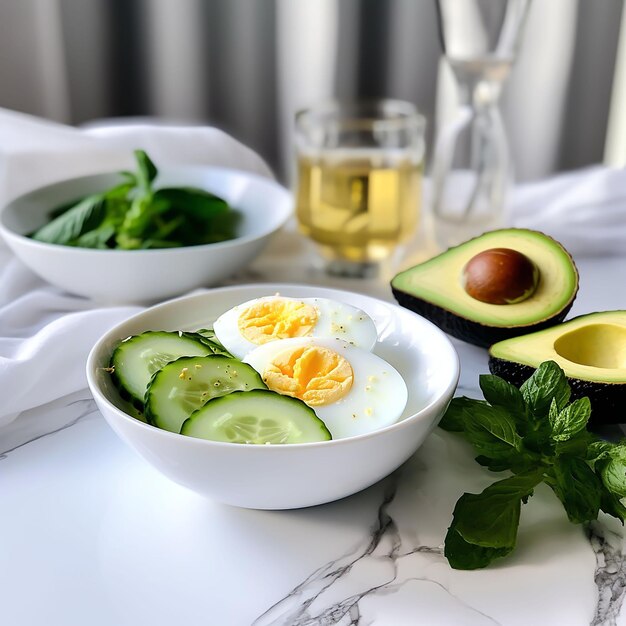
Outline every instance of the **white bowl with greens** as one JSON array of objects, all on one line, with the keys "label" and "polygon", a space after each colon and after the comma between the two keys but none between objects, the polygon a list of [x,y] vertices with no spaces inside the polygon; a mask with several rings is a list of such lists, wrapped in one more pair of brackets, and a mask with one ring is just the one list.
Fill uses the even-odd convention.
[{"label": "white bowl with greens", "polygon": [[291,216],[293,201],[289,191],[272,180],[241,171],[199,166],[165,168],[157,173],[147,157],[136,173],[110,173],[71,179],[34,190],[3,207],[0,213],[0,234],[22,262],[48,282],[69,292],[105,303],[138,303],[153,302],[220,282],[248,264],[259,254],[269,239]]},{"label": "white bowl with greens", "polygon": [[[214,289],[209,293],[183,297],[148,309],[107,332],[92,349],[86,366],[89,385],[100,411],[118,436],[166,477],[206,497],[235,506],[265,509],[287,509],[316,505],[348,496],[380,480],[406,461],[419,447],[438,422],[455,392],[459,374],[458,356],[447,337],[430,322],[399,306],[360,294],[309,286],[269,284]],[[387,403],[381,405],[381,427],[359,434],[330,438],[329,432],[299,399],[273,393],[253,371],[243,371],[249,357],[226,373],[228,357],[206,355],[201,346],[177,360],[159,364],[148,385],[148,391],[144,394],[145,376],[135,397],[145,398],[144,412],[140,415],[119,388],[119,377],[142,377],[141,367],[130,353],[143,353],[132,348],[133,341],[174,341],[186,342],[197,330],[209,327],[224,313],[252,300],[274,295],[278,291],[281,297],[327,299],[357,307],[374,321],[377,338],[369,355],[388,363],[402,378],[408,391],[403,409],[391,422],[386,421]],[[261,441],[232,442],[214,438],[215,432],[199,432],[205,424],[217,424],[211,413],[228,403],[228,411],[216,419],[229,419],[241,409],[258,422],[308,421],[312,429],[299,428],[296,443]],[[178,389],[199,372],[205,372],[221,360],[225,376],[234,375],[247,390],[238,389],[210,399],[185,420],[180,435],[170,422],[180,422]],[[224,384],[224,377],[209,375],[208,386]],[[354,360],[354,387],[361,389]],[[348,412],[345,416],[348,421],[358,417]],[[171,348],[160,343],[166,353]]]}]

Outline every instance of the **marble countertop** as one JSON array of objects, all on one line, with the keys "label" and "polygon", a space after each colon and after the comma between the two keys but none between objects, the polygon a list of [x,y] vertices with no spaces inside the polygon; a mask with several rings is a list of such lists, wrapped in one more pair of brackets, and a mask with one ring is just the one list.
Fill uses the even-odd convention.
[{"label": "marble countertop", "polygon": [[[387,479],[347,499],[314,508],[281,512],[238,509],[208,501],[167,480],[125,446],[104,422],[87,390],[26,412],[0,433],[0,621],[8,626],[134,626],[143,624],[199,626],[280,625],[402,626],[407,625],[626,625],[626,610],[622,610],[626,581],[622,526],[606,517],[586,529],[569,523],[559,502],[548,489],[539,488],[522,513],[517,549],[512,556],[478,572],[452,571],[442,553],[442,544],[456,499],[465,491],[480,491],[495,477],[475,463],[470,448],[455,436],[437,429],[411,459]],[[285,234],[238,282],[261,280],[316,283],[356,290],[392,300],[385,281],[330,280],[304,263],[290,262],[301,242]],[[578,259],[582,284],[572,314],[626,307],[626,292],[614,287],[615,278],[626,275],[626,258]],[[454,341],[463,365],[458,395],[478,396],[478,375],[487,371],[486,351]]]}]

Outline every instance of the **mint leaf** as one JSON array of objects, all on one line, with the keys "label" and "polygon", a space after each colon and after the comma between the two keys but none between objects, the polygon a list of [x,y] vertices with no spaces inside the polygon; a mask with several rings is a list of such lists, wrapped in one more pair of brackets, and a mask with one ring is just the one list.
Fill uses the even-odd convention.
[{"label": "mint leaf", "polygon": [[609,458],[614,445],[606,441],[595,441],[590,443],[587,450],[587,460],[593,462],[605,458]]},{"label": "mint leaf", "polygon": [[498,455],[493,455],[489,457],[485,455],[480,455],[475,458],[476,462],[494,472],[499,472],[509,470],[516,474],[524,473],[536,467],[537,463],[537,457],[527,452],[521,453],[514,451],[509,451],[508,453],[504,452]]},{"label": "mint leaf", "polygon": [[465,428],[465,419],[472,420],[472,410],[477,404],[487,406],[487,402],[472,399],[465,397],[454,397],[451,401],[445,414],[439,423],[439,427],[445,430],[453,432],[462,432]]},{"label": "mint leaf", "polygon": [[[521,449],[522,439],[516,430],[516,426],[515,422],[506,409],[498,406],[491,406],[487,404],[473,405],[472,415],[472,419],[465,422],[466,432],[468,438],[471,443],[478,442],[483,443],[486,441],[483,433],[487,433],[492,436],[487,440],[493,439],[519,451]],[[463,409],[467,412],[467,406]]]},{"label": "mint leaf", "polygon": [[526,411],[524,399],[520,390],[512,384],[497,376],[493,375],[481,375],[479,378],[480,387],[486,400],[493,406],[499,406],[506,409],[519,421],[524,420]]},{"label": "mint leaf", "polygon": [[606,490],[602,490],[601,495],[601,510],[605,513],[614,517],[621,521],[622,525],[623,525],[626,518],[626,509],[618,497]]},{"label": "mint leaf", "polygon": [[460,569],[475,569],[484,567],[496,558],[507,556],[515,547],[521,507],[521,502],[531,496],[535,486],[542,481],[542,471],[534,471],[526,474],[514,476],[497,482],[487,488],[480,494],[464,493],[456,504],[453,514],[453,520],[446,536],[444,553],[453,568]]},{"label": "mint leaf", "polygon": [[132,187],[136,186],[137,182],[137,178],[135,174],[135,173],[128,171],[124,170],[119,172],[120,176],[124,178],[125,179],[125,183],[123,184],[126,184]]},{"label": "mint leaf", "polygon": [[573,402],[558,412],[556,410],[556,401],[554,398],[548,415],[552,431],[551,436],[554,441],[565,441],[569,439],[577,433],[585,429],[591,415],[591,405],[588,397],[583,397]]},{"label": "mint leaf", "polygon": [[536,485],[542,481],[542,471],[535,471],[530,473],[517,475],[495,482],[479,494],[465,493],[459,500],[455,508],[454,516],[457,522],[456,530],[467,541],[473,544],[488,547],[500,548],[513,547],[515,543],[520,510],[520,503],[522,499],[531,496]]},{"label": "mint leaf", "polygon": [[177,210],[203,220],[211,220],[214,215],[230,211],[229,205],[222,199],[208,192],[201,189],[180,187],[182,188],[161,188],[155,192],[154,196],[158,199],[163,199],[169,202]]},{"label": "mint leaf", "polygon": [[107,242],[113,238],[115,234],[115,228],[110,224],[106,224],[106,221],[98,227],[83,234],[73,242],[76,246],[81,247],[99,249],[109,249]]},{"label": "mint leaf", "polygon": [[184,335],[198,341],[210,349],[213,354],[226,356],[231,358],[235,358],[219,341],[216,337],[212,329],[201,329],[195,332],[185,332]]},{"label": "mint leaf", "polygon": [[552,429],[554,424],[558,419],[559,413],[559,409],[555,398],[552,398],[548,413],[548,420]]},{"label": "mint leaf", "polygon": [[626,467],[623,461],[617,459],[613,459],[606,463],[600,470],[600,475],[605,486],[611,493],[620,498],[626,497]]},{"label": "mint leaf", "polygon": [[[150,195],[141,195],[134,198],[121,223],[118,230],[117,243],[119,247],[133,249],[142,247],[141,238],[149,239],[149,230],[154,227],[156,222],[156,217],[169,207],[165,202],[158,201],[154,201]],[[137,244],[128,244],[129,241],[134,239],[139,240]]]},{"label": "mint leaf", "polygon": [[478,455],[474,460],[480,465],[487,468],[490,472],[503,472],[508,469],[515,474],[522,474],[536,468],[539,462],[540,457],[526,450],[521,453],[510,449],[508,453],[503,451],[501,454],[492,454],[490,457],[483,454]]},{"label": "mint leaf", "polygon": [[71,243],[85,233],[97,227],[104,220],[106,213],[105,202],[102,195],[98,194],[87,197],[35,232],[31,238],[41,242],[65,245]]},{"label": "mint leaf", "polygon": [[555,442],[554,451],[556,455],[563,455],[576,456],[587,460],[589,446],[593,444],[594,440],[594,436],[586,430],[583,429],[566,440]]},{"label": "mint leaf", "polygon": [[507,556],[512,550],[512,548],[491,548],[479,546],[465,541],[456,528],[456,522],[453,522],[449,528],[444,541],[444,555],[452,568],[460,570],[472,570],[484,568],[491,564],[495,559]]},{"label": "mint leaf", "polygon": [[511,464],[511,460],[510,455],[505,454],[498,458],[492,458],[484,455],[480,455],[475,457],[475,461],[479,464],[485,467],[491,471],[496,472],[504,471],[510,469]]},{"label": "mint leaf", "polygon": [[136,178],[137,184],[143,193],[149,193],[151,190],[151,184],[158,174],[158,170],[145,151],[141,150],[135,150],[134,153],[138,168]]},{"label": "mint leaf", "polygon": [[596,466],[603,483],[607,490],[618,498],[622,498],[626,497],[626,459],[616,453],[612,458],[605,460],[601,460]]},{"label": "mint leaf", "polygon": [[563,505],[570,521],[574,523],[581,523],[597,519],[601,501],[602,484],[594,472],[584,460],[574,457],[557,457],[553,466],[554,477],[556,482],[550,485]]},{"label": "mint leaf", "polygon": [[453,399],[450,404],[446,413],[439,426],[446,430],[462,433],[467,440],[471,443],[479,455],[482,463],[494,471],[501,471],[505,469],[512,469],[517,472],[529,466],[522,453],[522,439],[516,430],[516,422],[502,406],[491,406],[486,402],[463,397]]},{"label": "mint leaf", "polygon": [[128,193],[132,190],[135,185],[134,179],[134,175],[130,174],[126,172],[122,172],[121,175],[125,177],[132,176],[134,182],[127,182],[121,183],[109,189],[102,194],[107,201],[121,201],[128,205],[127,197]]},{"label": "mint leaf", "polygon": [[559,410],[564,408],[569,400],[571,391],[563,370],[553,361],[544,361],[537,369],[530,378],[525,381],[520,389],[525,402],[532,415],[538,419],[548,415],[550,405],[554,399]]}]

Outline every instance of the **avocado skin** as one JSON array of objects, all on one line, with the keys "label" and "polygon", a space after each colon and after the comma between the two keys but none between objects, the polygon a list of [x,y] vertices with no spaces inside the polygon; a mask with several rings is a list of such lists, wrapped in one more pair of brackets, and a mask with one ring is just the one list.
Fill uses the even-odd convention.
[{"label": "avocado skin", "polygon": [[392,286],[393,296],[400,305],[415,312],[431,321],[446,333],[465,342],[486,348],[497,342],[548,328],[562,322],[573,305],[575,293],[568,305],[554,316],[540,321],[535,324],[515,327],[500,327],[486,325],[466,319],[448,310],[411,295]]},{"label": "avocado skin", "polygon": [[[592,412],[590,424],[595,426],[626,423],[626,383],[605,383],[568,377],[568,382],[572,390],[571,400],[575,400],[587,396],[591,402]],[[489,360],[489,369],[491,373],[498,376],[519,387],[533,374],[536,368],[526,365],[491,356]]]}]

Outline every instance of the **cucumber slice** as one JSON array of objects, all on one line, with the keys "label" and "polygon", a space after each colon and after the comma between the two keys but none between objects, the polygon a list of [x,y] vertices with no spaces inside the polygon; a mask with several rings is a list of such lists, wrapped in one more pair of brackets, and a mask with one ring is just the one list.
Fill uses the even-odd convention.
[{"label": "cucumber slice", "polygon": [[160,428],[179,433],[183,422],[196,410],[212,399],[239,390],[267,389],[259,374],[254,368],[235,359],[222,356],[215,355],[200,357],[182,357],[166,365],[152,377],[146,394],[145,411],[148,422]]},{"label": "cucumber slice", "polygon": [[143,411],[146,390],[153,375],[166,364],[183,356],[202,356],[211,354],[211,349],[199,342],[179,332],[148,331],[124,340],[114,351],[111,358],[112,376],[123,398]]},{"label": "cucumber slice", "polygon": [[319,419],[313,410],[300,400],[267,390],[256,390],[252,391],[239,391],[211,400],[201,408],[194,412],[183,424],[181,434],[189,436],[223,442],[251,444],[288,444],[324,441],[332,438],[324,423]]}]

